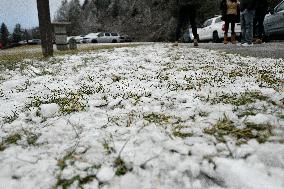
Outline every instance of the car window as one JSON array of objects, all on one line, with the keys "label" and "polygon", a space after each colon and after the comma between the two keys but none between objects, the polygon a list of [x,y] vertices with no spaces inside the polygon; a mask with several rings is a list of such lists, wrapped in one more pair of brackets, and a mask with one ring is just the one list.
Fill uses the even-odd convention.
[{"label": "car window", "polygon": [[276,7],[275,12],[279,12],[284,10],[284,2],[283,2],[278,6]]},{"label": "car window", "polygon": [[116,33],[111,33],[112,36],[118,36],[118,34]]},{"label": "car window", "polygon": [[216,18],[215,23],[219,23],[222,22],[221,17],[217,17],[219,18]]},{"label": "car window", "polygon": [[110,33],[105,33],[105,36],[110,36]]},{"label": "car window", "polygon": [[207,26],[210,26],[211,25],[213,20],[211,19],[209,20],[208,21]]},{"label": "car window", "polygon": [[97,36],[99,37],[103,37],[104,35],[104,33],[101,33]]},{"label": "car window", "polygon": [[207,27],[208,21],[207,19],[203,24],[202,27]]}]

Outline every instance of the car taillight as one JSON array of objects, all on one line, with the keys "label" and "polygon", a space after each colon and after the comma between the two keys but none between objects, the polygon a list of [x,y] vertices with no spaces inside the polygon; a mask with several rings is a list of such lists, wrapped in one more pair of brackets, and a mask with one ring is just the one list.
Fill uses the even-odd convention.
[{"label": "car taillight", "polygon": [[223,24],[222,27],[222,31],[225,31],[225,24]]}]

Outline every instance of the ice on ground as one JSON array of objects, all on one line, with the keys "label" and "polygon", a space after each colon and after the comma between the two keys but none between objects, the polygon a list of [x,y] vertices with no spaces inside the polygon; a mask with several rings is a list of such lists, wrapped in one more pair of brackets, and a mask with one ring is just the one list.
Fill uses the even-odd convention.
[{"label": "ice on ground", "polygon": [[51,104],[42,104],[40,107],[40,112],[42,116],[42,117],[47,118],[49,118],[57,116],[59,112],[60,108],[58,104],[53,103]]},{"label": "ice on ground", "polygon": [[17,64],[26,65],[14,70],[0,67],[0,188],[11,189],[19,188],[24,189],[74,188],[97,189],[168,189],[201,188],[218,189],[272,189],[284,188],[284,92],[283,80],[284,60],[244,57],[181,45],[174,49],[170,44],[158,43],[150,43],[134,47],[108,49],[56,57],[46,60],[26,60]]},{"label": "ice on ground", "polygon": [[216,174],[226,183],[226,185],[230,188],[256,189],[262,188],[265,189],[279,189],[283,188],[283,179],[275,177],[273,171],[267,170],[266,167],[261,164],[255,163],[247,163],[246,160],[232,160],[219,158],[215,160],[217,168]]},{"label": "ice on ground", "polygon": [[259,125],[270,125],[277,126],[279,125],[277,121],[277,118],[272,115],[267,115],[259,113],[260,114],[258,114],[254,116],[248,116],[248,117],[246,121],[250,123],[253,123]]},{"label": "ice on ground", "polygon": [[103,167],[100,169],[96,175],[96,178],[101,182],[107,182],[109,181],[114,177],[115,173],[113,169],[113,168],[105,166],[106,167]]}]

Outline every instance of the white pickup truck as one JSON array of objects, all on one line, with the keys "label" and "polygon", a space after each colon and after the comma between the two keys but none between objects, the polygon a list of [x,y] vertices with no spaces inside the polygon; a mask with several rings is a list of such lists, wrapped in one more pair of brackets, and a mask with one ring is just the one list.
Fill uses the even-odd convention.
[{"label": "white pickup truck", "polygon": [[[199,40],[202,41],[208,41],[219,42],[224,38],[225,26],[225,22],[221,20],[221,16],[216,16],[216,17],[209,19],[205,21],[202,28],[198,28]],[[241,34],[241,27],[240,23],[236,23],[235,30],[235,32],[238,38]],[[229,27],[228,37],[232,36],[231,35],[231,28]]]}]

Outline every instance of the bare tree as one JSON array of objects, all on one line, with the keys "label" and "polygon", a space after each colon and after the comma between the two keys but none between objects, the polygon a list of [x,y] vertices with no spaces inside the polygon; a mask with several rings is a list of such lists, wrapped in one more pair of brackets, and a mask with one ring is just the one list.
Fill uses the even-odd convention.
[{"label": "bare tree", "polygon": [[37,6],[38,12],[39,24],[41,39],[42,48],[43,56],[46,57],[53,56],[53,51],[52,32],[52,28],[50,16],[49,0],[37,0]]}]

